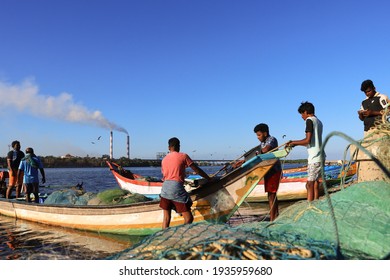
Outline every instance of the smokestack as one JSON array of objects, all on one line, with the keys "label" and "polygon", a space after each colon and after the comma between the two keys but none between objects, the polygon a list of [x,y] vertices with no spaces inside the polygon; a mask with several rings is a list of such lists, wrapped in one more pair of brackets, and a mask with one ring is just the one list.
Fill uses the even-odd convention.
[{"label": "smokestack", "polygon": [[127,137],[127,158],[130,159],[130,138],[128,134]]},{"label": "smokestack", "polygon": [[110,131],[110,158],[112,161],[113,157],[113,131]]}]

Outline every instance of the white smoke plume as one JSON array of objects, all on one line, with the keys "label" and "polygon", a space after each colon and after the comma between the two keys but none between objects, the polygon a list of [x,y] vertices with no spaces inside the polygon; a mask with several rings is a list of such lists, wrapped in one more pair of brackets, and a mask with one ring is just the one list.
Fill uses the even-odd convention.
[{"label": "white smoke plume", "polygon": [[65,121],[77,123],[81,123],[93,125],[111,130],[128,133],[125,129],[106,119],[100,111],[90,111],[85,106],[75,103],[71,94],[67,93],[62,93],[57,96],[47,96],[39,94],[39,87],[31,81],[25,81],[19,85],[12,85],[0,81],[0,108],[12,108],[22,112],[27,112],[35,116],[47,118],[54,118]]}]

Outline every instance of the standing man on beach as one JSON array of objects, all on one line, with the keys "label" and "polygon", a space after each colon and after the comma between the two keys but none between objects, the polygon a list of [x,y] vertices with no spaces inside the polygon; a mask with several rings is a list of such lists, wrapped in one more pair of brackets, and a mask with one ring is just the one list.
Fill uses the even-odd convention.
[{"label": "standing man on beach", "polygon": [[174,210],[178,213],[181,213],[184,219],[184,224],[190,224],[193,220],[193,216],[191,212],[192,201],[184,187],[184,182],[186,174],[185,169],[190,166],[194,171],[197,174],[208,180],[211,180],[209,176],[193,162],[191,158],[185,153],[180,153],[180,142],[178,138],[174,137],[168,140],[168,146],[169,152],[161,162],[163,178],[163,184],[160,196],[160,206],[163,210],[163,219],[162,228],[164,229],[169,227],[171,219],[171,211]]},{"label": "standing man on beach", "polygon": [[288,141],[286,145],[293,147],[299,145],[307,147],[308,155],[308,174],[306,187],[307,189],[307,200],[310,201],[317,199],[319,199],[319,182],[321,171],[321,166],[325,161],[325,153],[321,155],[322,139],[322,135],[323,127],[322,123],[315,115],[315,108],[313,104],[308,102],[302,102],[298,110],[306,124],[305,132],[307,136],[301,140],[292,140]]},{"label": "standing man on beach", "polygon": [[387,96],[376,91],[374,84],[371,80],[364,80],[361,85],[361,91],[365,93],[366,99],[362,101],[360,109],[358,112],[359,119],[364,122],[364,128],[365,134],[369,130],[375,126],[375,121],[380,120],[384,112],[384,109],[390,104],[389,100]]},{"label": "standing man on beach", "polygon": [[19,181],[17,176],[18,172],[18,168],[20,163],[22,159],[25,155],[20,149],[21,149],[21,145],[19,141],[16,140],[11,143],[13,150],[9,151],[7,155],[7,161],[9,176],[9,181],[8,186],[6,192],[6,199],[10,199],[12,192],[12,188],[16,187],[16,197],[17,199],[20,195],[21,191],[22,183],[17,183],[17,181]]},{"label": "standing man on beach", "polygon": [[[282,176],[282,168],[280,160],[278,159],[274,166],[267,173],[264,178],[264,189],[267,193],[270,210],[270,221],[274,221],[278,217],[279,213],[279,209],[277,196],[277,192],[280,184],[280,180]],[[244,155],[244,160],[241,160],[233,164],[233,168],[236,168],[240,166],[245,162],[258,155],[259,154],[264,154],[277,149],[278,147],[278,142],[275,137],[270,135],[269,131],[269,127],[266,123],[261,123],[256,125],[253,130],[261,144],[252,149],[245,154]]]},{"label": "standing man on beach", "polygon": [[45,174],[41,160],[34,153],[33,148],[29,147],[26,150],[26,155],[21,161],[18,169],[18,178],[22,177],[21,176],[21,172],[23,172],[23,183],[26,190],[26,201],[31,203],[30,193],[34,193],[35,203],[39,203],[39,183],[38,170],[40,171],[42,178],[43,185],[46,181]]},{"label": "standing man on beach", "polygon": [[[267,193],[270,210],[270,221],[274,221],[278,217],[279,213],[278,201],[277,197],[277,193],[282,175],[282,169],[281,164],[279,158],[277,162],[265,176],[264,179],[264,188]],[[277,139],[269,134],[269,128],[267,124],[262,123],[255,126],[254,131],[257,137],[260,142],[259,148],[256,150],[256,154],[263,154],[275,149],[278,147],[278,143]]]},{"label": "standing man on beach", "polygon": [[[361,91],[365,93],[366,98],[361,102],[361,106],[358,112],[358,117],[364,124],[364,140],[360,144],[375,156],[381,156],[379,147],[382,145],[387,145],[380,139],[385,136],[385,132],[381,130],[380,126],[383,122],[382,119],[385,113],[390,113],[388,112],[390,102],[388,96],[377,92],[372,80],[364,80],[361,85]],[[359,150],[354,150],[353,153],[357,162],[357,172],[358,182],[375,180],[388,178],[381,170],[375,162],[371,161],[371,157]]]}]

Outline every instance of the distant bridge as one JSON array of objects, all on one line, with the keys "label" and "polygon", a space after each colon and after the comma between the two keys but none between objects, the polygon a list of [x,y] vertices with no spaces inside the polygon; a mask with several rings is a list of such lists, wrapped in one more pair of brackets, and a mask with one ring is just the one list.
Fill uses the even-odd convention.
[{"label": "distant bridge", "polygon": [[218,165],[224,165],[225,163],[232,162],[232,160],[214,160],[216,159],[210,160],[196,160],[194,159],[192,160],[199,164],[201,165],[201,164]]},{"label": "distant bridge", "polygon": [[[222,165],[228,162],[229,162],[233,161],[229,159],[230,160],[220,159],[222,160],[212,159],[191,159],[195,162],[200,165],[208,165],[206,164],[215,165]],[[143,159],[143,161],[148,161],[157,163],[161,163],[161,159]]]}]

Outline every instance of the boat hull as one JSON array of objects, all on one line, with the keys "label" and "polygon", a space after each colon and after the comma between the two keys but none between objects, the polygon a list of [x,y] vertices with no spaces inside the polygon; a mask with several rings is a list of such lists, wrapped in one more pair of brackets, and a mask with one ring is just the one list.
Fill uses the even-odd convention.
[{"label": "boat hull", "polygon": [[[162,181],[158,182],[151,182],[146,180],[141,176],[132,173],[122,168],[117,164],[113,162],[107,161],[107,164],[111,171],[120,188],[128,191],[132,193],[138,193],[150,198],[154,199],[158,199],[161,192]],[[282,149],[268,154],[261,154],[256,156],[247,162],[243,165],[244,169],[246,165],[250,166],[254,163],[259,161],[275,159],[279,158],[286,157],[291,150]],[[190,185],[185,185],[187,191],[191,191],[194,187]],[[125,171],[127,172],[120,172],[120,170]]]},{"label": "boat hull", "polygon": [[162,182],[150,182],[145,180],[139,179],[130,179],[117,173],[117,172],[113,170],[111,165],[110,165],[113,175],[121,189],[122,189],[126,190],[132,193],[137,193],[142,194],[147,197],[154,199],[158,198],[160,193],[161,193]]},{"label": "boat hull", "polygon": [[[307,198],[307,191],[306,186],[307,178],[283,178],[280,182],[279,187],[277,193],[277,197],[279,201],[289,201],[305,199]],[[265,192],[264,181],[261,181],[254,189],[247,198],[247,202],[264,202],[268,201],[268,194]],[[326,180],[326,184],[328,189],[332,186],[337,185],[341,183],[342,178],[338,177],[340,178]],[[319,195],[324,195],[324,190],[323,185],[320,181],[319,188]],[[351,179],[354,175],[350,175],[345,177],[345,181]]]},{"label": "boat hull", "polygon": [[[303,179],[284,180],[282,179],[279,186],[277,193],[277,197],[279,201],[285,201],[305,199],[307,196],[306,184],[307,180],[303,178]],[[264,183],[263,181],[258,184],[247,198],[246,200],[249,202],[264,202],[268,201],[268,196],[265,190]]]},{"label": "boat hull", "polygon": [[[283,201],[306,199],[307,193],[306,186],[307,178],[303,177],[293,178],[295,177],[288,177],[281,180],[277,194],[278,200]],[[129,191],[133,193],[140,193],[148,197],[153,199],[157,199],[161,191],[162,183],[151,186],[146,186],[137,184],[136,180],[126,181],[120,178],[116,178],[118,183],[121,188],[125,190]],[[247,197],[247,202],[263,202],[268,201],[267,194],[264,189],[264,183],[262,180]],[[341,183],[341,178],[333,179],[327,180],[327,185],[329,186]],[[349,172],[346,180],[350,179],[353,175],[353,173]],[[323,192],[322,186],[320,186],[321,195]]]},{"label": "boat hull", "polygon": [[[20,219],[51,225],[90,231],[119,234],[142,235],[148,235],[161,230],[163,218],[163,212],[159,206],[159,202],[155,201],[126,205],[95,206],[55,205],[37,204],[0,199],[0,214]],[[225,222],[230,218],[260,181],[276,162],[275,159],[258,162],[252,166],[234,171],[218,180],[204,185],[190,192],[193,205],[191,210],[194,217],[194,222]],[[182,216],[173,211],[170,226],[177,226],[183,224],[184,220]]]}]

